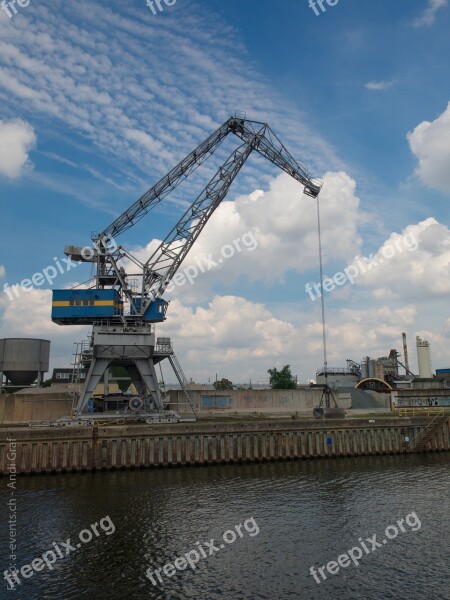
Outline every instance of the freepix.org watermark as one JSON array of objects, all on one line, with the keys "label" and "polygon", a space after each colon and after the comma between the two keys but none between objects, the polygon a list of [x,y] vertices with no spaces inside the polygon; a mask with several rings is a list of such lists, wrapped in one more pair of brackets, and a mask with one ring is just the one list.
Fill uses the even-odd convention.
[{"label": "freepix.org watermark", "polygon": [[32,0],[2,0],[0,4],[0,8],[5,12],[10,19],[19,12],[16,4],[20,8],[25,8],[29,6]]},{"label": "freepix.org watermark", "polygon": [[[53,264],[47,266],[41,271],[35,273],[29,278],[24,279],[19,283],[12,285],[6,282],[3,286],[3,291],[10,301],[20,298],[21,294],[28,292],[47,283],[51,286],[58,276],[67,273],[78,266],[84,263],[72,261],[70,257],[60,259],[57,257],[53,257]],[[81,251],[81,256],[87,261],[92,261],[96,255],[97,252],[101,252],[98,245],[94,243],[95,247],[87,246],[83,247]],[[109,237],[104,240],[106,246],[109,251],[114,252],[118,247],[113,237]]]},{"label": "freepix.org watermark", "polygon": [[171,7],[176,4],[177,0],[146,0],[146,4],[151,11],[153,15],[157,15],[159,10],[159,13],[163,12],[164,8],[163,3],[168,7]]},{"label": "freepix.org watermark", "polygon": [[[318,16],[323,13],[326,12],[327,8],[326,9],[325,2],[329,7],[333,7],[338,4],[339,0],[309,0],[309,4],[310,8],[314,11],[315,15]],[[320,6],[320,12],[319,10],[318,6],[319,8]]]},{"label": "freepix.org watermark", "polygon": [[232,244],[226,244],[220,249],[221,257],[214,261],[212,254],[196,260],[196,265],[191,265],[177,272],[172,279],[170,284],[167,288],[167,292],[173,291],[176,287],[180,287],[184,285],[188,282],[193,285],[197,277],[213,269],[227,260],[231,258],[236,254],[245,250],[252,252],[258,247],[258,243],[252,232],[247,232],[239,238],[233,240]]},{"label": "freepix.org watermark", "polygon": [[195,544],[196,548],[175,559],[172,563],[168,563],[162,567],[155,570],[148,568],[146,571],[146,576],[151,581],[154,586],[164,583],[162,575],[170,578],[176,575],[177,571],[183,571],[189,567],[193,571],[197,569],[197,564],[200,560],[212,556],[229,545],[234,543],[238,536],[243,539],[244,535],[243,529],[248,533],[250,537],[256,537],[259,533],[259,528],[253,516],[242,523],[224,532],[222,538],[222,542],[217,542],[217,546],[214,539],[210,539],[210,541],[201,543],[198,540]]},{"label": "freepix.org watermark", "polygon": [[[348,568],[352,563],[357,567],[363,557],[373,552],[387,544],[389,540],[394,540],[400,533],[405,533],[407,530],[404,523],[408,526],[410,531],[418,531],[421,527],[421,522],[414,511],[404,518],[397,520],[396,525],[391,525],[386,528],[384,534],[385,538],[377,542],[377,533],[364,540],[361,537],[357,539],[361,546],[356,545],[345,553],[338,556],[337,561],[331,561],[316,570],[314,566],[310,567],[310,573],[318,585],[327,579],[326,571],[330,575],[335,575],[339,573],[340,568]],[[320,573],[322,579],[318,578]]]},{"label": "freepix.org watermark", "polygon": [[348,266],[341,272],[337,272],[333,277],[323,279],[323,286],[319,283],[307,283],[305,287],[305,291],[313,301],[322,297],[323,292],[329,293],[333,291],[338,287],[341,287],[349,283],[353,285],[361,274],[364,274],[379,266],[396,255],[402,253],[405,249],[410,252],[417,250],[419,246],[418,242],[412,234],[406,234],[399,237],[391,244],[386,244],[380,250],[379,255],[376,259],[373,253],[368,257],[361,257],[357,256],[352,264]]},{"label": "freepix.org watermark", "polygon": [[22,578],[27,579],[31,578],[36,572],[40,572],[45,569],[54,570],[53,565],[59,560],[64,558],[92,540],[94,536],[99,537],[100,535],[99,528],[108,536],[115,532],[115,526],[110,517],[106,516],[99,521],[90,525],[90,529],[86,528],[81,531],[78,536],[79,542],[72,545],[70,536],[65,542],[52,543],[52,549],[45,552],[39,557],[35,559],[29,564],[24,565],[19,569],[10,569],[4,571],[4,579],[7,581],[9,590],[14,589],[16,585],[22,584],[19,574]]}]

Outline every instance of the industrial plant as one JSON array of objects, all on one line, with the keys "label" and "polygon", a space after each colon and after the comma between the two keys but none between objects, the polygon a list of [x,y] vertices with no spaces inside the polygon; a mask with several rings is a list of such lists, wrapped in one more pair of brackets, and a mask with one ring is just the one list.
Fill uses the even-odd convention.
[{"label": "industrial plant", "polygon": [[[403,333],[403,354],[392,348],[388,355],[376,358],[365,357],[358,363],[348,358],[346,367],[329,367],[316,370],[316,381],[306,384],[297,384],[297,389],[286,391],[270,390],[269,386],[240,385],[228,390],[217,389],[212,385],[188,381],[175,354],[170,338],[156,338],[153,354],[157,389],[165,414],[184,421],[193,421],[198,417],[233,415],[297,415],[310,416],[315,407],[325,406],[324,391],[328,390],[330,396],[329,417],[343,417],[355,411],[394,411],[398,409],[450,408],[450,368],[431,370],[430,343],[416,335],[417,362],[419,371],[416,375],[410,370],[406,334]],[[49,369],[50,341],[27,339],[0,339],[0,417],[3,422],[39,421],[57,424],[67,423],[69,414],[74,412],[92,367],[94,349],[88,339],[76,345],[73,366],[54,368],[51,377],[43,388],[44,378]],[[139,388],[122,359],[107,366],[89,396],[86,408],[86,420],[91,421],[113,415],[121,420],[127,414],[130,420],[142,420],[142,403]],[[157,377],[156,370],[164,358],[170,363],[178,381],[165,385],[162,373]],[[24,410],[24,402],[28,407],[28,411]]]}]

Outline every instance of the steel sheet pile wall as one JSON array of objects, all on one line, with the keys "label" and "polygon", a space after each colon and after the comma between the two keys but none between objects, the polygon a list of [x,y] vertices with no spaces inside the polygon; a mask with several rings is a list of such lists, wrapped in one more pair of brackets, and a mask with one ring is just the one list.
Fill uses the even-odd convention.
[{"label": "steel sheet pile wall", "polygon": [[[410,440],[426,426],[427,418],[377,420],[376,424],[341,421],[214,423],[197,423],[170,425],[93,427],[87,428],[5,428],[0,431],[0,473],[9,474],[8,450],[11,438],[15,441],[17,453],[13,460],[18,473],[27,474],[92,470],[214,464],[365,455],[389,454],[411,452],[407,436]],[[450,450],[450,424],[448,423],[435,434],[427,448],[431,451]]]}]

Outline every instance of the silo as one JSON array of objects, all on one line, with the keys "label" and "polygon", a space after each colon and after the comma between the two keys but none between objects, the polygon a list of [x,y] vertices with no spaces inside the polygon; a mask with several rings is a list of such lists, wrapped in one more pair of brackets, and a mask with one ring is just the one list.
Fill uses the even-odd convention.
[{"label": "silo", "polygon": [[369,377],[369,370],[370,358],[371,357],[367,356],[361,361],[361,379],[364,379]]},{"label": "silo", "polygon": [[418,336],[416,336],[416,342],[417,352],[419,371],[419,378],[432,378],[432,374],[430,352],[430,346],[428,341],[422,339]]},{"label": "silo", "polygon": [[369,360],[368,369],[368,376],[369,378],[373,378],[377,377],[377,362],[375,359],[371,359]]},{"label": "silo", "polygon": [[37,379],[39,384],[42,383],[43,374],[49,370],[50,341],[39,339],[7,338],[0,340],[0,371],[12,385],[18,387],[32,385]]}]

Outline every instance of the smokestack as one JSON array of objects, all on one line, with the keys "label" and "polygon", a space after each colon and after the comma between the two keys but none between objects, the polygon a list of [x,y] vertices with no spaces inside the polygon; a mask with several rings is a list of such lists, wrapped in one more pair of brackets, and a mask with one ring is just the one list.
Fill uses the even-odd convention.
[{"label": "smokestack", "polygon": [[409,364],[408,351],[407,344],[406,333],[402,333],[403,341],[404,362],[406,371],[406,375],[410,374],[409,373]]},{"label": "smokestack", "polygon": [[417,353],[419,369],[419,378],[432,378],[431,362],[430,355],[430,346],[428,341],[422,339],[418,336],[416,336],[416,341]]}]

